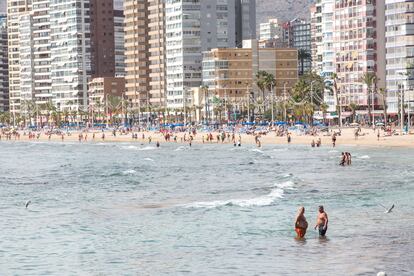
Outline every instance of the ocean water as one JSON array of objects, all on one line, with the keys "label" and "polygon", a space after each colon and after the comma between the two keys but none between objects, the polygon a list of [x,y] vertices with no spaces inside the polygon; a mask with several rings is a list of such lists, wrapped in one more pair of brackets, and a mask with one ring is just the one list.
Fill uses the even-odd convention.
[{"label": "ocean water", "polygon": [[[374,275],[381,270],[391,275],[414,275],[414,149],[383,149],[356,147],[312,148],[305,146],[265,146],[260,149],[250,146],[235,148],[231,145],[195,145],[191,148],[178,144],[163,144],[159,150],[153,145],[135,143],[113,144],[43,143],[39,142],[27,143],[1,142],[0,147],[0,275]],[[330,219],[327,239],[319,239],[315,230],[309,228],[305,242],[294,240],[293,220],[299,206],[305,206],[307,220],[312,228],[320,204],[324,205]],[[346,167],[338,166],[341,150],[353,153],[353,165]],[[388,206],[394,203],[396,207],[392,213],[386,215],[380,204]],[[27,210],[24,205],[27,200],[32,201]]]}]

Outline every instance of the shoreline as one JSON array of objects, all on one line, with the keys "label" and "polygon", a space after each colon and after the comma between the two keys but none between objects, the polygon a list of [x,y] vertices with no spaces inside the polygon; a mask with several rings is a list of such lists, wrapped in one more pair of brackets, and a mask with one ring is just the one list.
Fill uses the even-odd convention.
[{"label": "shoreline", "polygon": [[[159,132],[146,131],[142,132],[133,132],[138,134],[138,139],[132,139],[131,133],[124,135],[118,134],[115,138],[110,131],[106,131],[104,140],[101,139],[101,131],[93,131],[87,132],[87,140],[79,141],[79,131],[73,131],[70,136],[65,135],[63,140],[59,135],[52,135],[50,141],[48,136],[44,133],[38,138],[29,139],[28,135],[24,136],[20,131],[20,139],[12,137],[9,141],[3,134],[1,138],[0,143],[5,142],[52,142],[56,143],[71,142],[75,142],[80,144],[103,143],[134,143],[147,145],[150,144],[155,145],[158,141],[162,145],[168,143],[175,143],[184,145],[189,143],[183,139],[185,133],[172,133],[178,138],[176,143],[172,137],[170,142],[165,141],[163,134]],[[377,148],[414,148],[414,135],[392,136],[385,136],[381,135],[379,142],[377,139],[377,134],[371,130],[355,140],[352,129],[344,129],[341,136],[337,136],[336,146],[359,146]],[[292,138],[291,145],[307,145],[310,147],[311,142],[320,138],[322,142],[321,147],[329,147],[333,148],[331,137],[323,134],[313,136],[307,135],[297,135],[293,133]],[[266,135],[260,135],[260,141],[262,146],[271,145],[289,145],[286,136],[279,137],[273,132]],[[194,138],[191,144],[225,144],[233,146],[231,139],[225,139],[224,143],[216,141],[217,132],[213,133],[214,140],[211,142],[203,141],[202,136],[205,138],[207,133],[197,133]],[[253,135],[244,134],[240,134],[241,138],[241,144],[255,145],[255,139]],[[239,134],[235,134],[236,142],[239,138]],[[92,134],[96,133],[96,137],[93,141]],[[142,134],[145,134],[145,139],[142,139]],[[151,144],[148,140],[148,137],[151,137]]]}]

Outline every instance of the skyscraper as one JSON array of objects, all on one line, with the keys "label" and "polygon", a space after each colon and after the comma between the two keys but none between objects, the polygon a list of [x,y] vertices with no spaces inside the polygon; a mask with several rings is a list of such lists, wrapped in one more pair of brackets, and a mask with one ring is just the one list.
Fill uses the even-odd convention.
[{"label": "skyscraper", "polygon": [[53,101],[56,107],[60,110],[78,110],[87,108],[87,85],[91,70],[89,14],[89,4],[87,0],[50,0],[51,52],[51,72]]},{"label": "skyscraper", "polygon": [[9,94],[8,71],[8,49],[7,26],[7,20],[6,16],[0,15],[0,112],[8,111],[9,105],[8,100]]},{"label": "skyscraper", "polygon": [[164,83],[165,75],[164,59],[165,51],[165,35],[164,31],[165,17],[165,5],[163,0],[125,0],[124,4],[125,24],[125,48],[126,94],[132,103],[137,108],[144,106],[149,107],[150,104],[154,106],[165,106],[165,87]]},{"label": "skyscraper", "polygon": [[249,40],[257,38],[256,33],[256,0],[235,0],[235,8],[236,30],[236,47],[242,47],[243,40]]},{"label": "skyscraper", "polygon": [[[167,67],[167,96],[168,106],[174,108],[178,108],[182,107],[191,87],[200,87],[202,80],[202,52],[210,50],[214,48],[229,48],[236,47],[237,42],[236,23],[236,0],[228,0],[196,1],[189,2],[181,1],[167,0],[166,5],[166,49],[167,57],[166,61]],[[247,18],[241,26],[246,30],[246,38],[253,35],[253,32],[247,24]],[[247,14],[251,1],[242,1],[241,12]]]},{"label": "skyscraper", "polygon": [[379,28],[385,25],[384,18],[384,0],[372,1],[348,1],[335,1],[334,12],[333,47],[336,54],[335,59],[335,70],[338,77],[337,81],[340,94],[340,105],[345,109],[352,103],[362,107],[367,106],[371,98],[367,86],[363,81],[363,77],[365,73],[375,73],[379,80],[378,87],[384,87],[385,77],[385,36],[383,27],[381,32]]},{"label": "skyscraper", "polygon": [[8,39],[9,75],[9,95],[10,111],[13,115],[13,119],[15,118],[17,113],[20,113],[20,76],[19,47],[19,36],[20,16],[25,15],[31,8],[31,0],[7,0],[8,8],[7,18],[8,34]]},{"label": "skyscraper", "polygon": [[[124,16],[123,5],[119,6],[119,5],[114,6],[114,46],[115,68],[115,77],[125,77],[125,42],[124,27],[124,23],[125,17]],[[118,2],[114,2],[114,4],[116,3]]]},{"label": "skyscraper", "polygon": [[[392,114],[397,114],[401,106],[400,101],[403,100],[406,102],[414,100],[414,96],[411,91],[414,87],[414,30],[412,27],[414,23],[414,3],[411,1],[408,2],[403,0],[394,1],[386,0],[386,47],[387,51],[386,56],[386,70],[387,76],[386,83],[387,91],[388,111]],[[412,112],[412,103],[410,106]]]},{"label": "skyscraper", "polygon": [[84,3],[90,2],[90,38],[91,60],[91,73],[92,77],[114,77],[115,73],[115,37],[114,33],[115,29],[114,14],[114,0],[88,0]]}]

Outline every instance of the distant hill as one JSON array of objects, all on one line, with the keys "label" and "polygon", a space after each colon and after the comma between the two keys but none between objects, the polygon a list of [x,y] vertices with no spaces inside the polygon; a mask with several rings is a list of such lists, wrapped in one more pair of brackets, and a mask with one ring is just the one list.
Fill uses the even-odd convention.
[{"label": "distant hill", "polygon": [[276,18],[285,21],[291,20],[295,18],[300,18],[309,19],[310,17],[309,6],[315,1],[311,0],[256,0],[257,12],[257,24],[263,23],[272,18]]}]

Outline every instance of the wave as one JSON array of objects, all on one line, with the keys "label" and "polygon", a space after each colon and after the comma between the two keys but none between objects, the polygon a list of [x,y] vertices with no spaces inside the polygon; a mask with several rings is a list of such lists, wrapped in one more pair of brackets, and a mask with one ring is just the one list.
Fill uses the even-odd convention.
[{"label": "wave", "polygon": [[157,147],[147,146],[143,148],[138,148],[139,152],[140,151],[155,150],[156,148]]},{"label": "wave", "polygon": [[144,158],[144,161],[147,161],[154,162],[154,160],[150,158]]},{"label": "wave", "polygon": [[173,151],[181,151],[186,149],[186,147],[184,146],[180,146]]},{"label": "wave", "polygon": [[261,150],[259,149],[250,149],[249,151],[253,152],[257,152],[263,154],[265,153]]},{"label": "wave", "polygon": [[129,170],[123,171],[122,174],[127,175],[135,174],[137,172],[135,170],[131,169]]},{"label": "wave", "polygon": [[366,155],[361,156],[357,158],[359,159],[370,159],[370,156]]},{"label": "wave", "polygon": [[121,149],[127,149],[127,150],[131,149],[135,150],[139,148],[137,146],[133,146],[131,145],[129,146],[122,146]]},{"label": "wave", "polygon": [[288,182],[279,183],[274,186],[270,193],[260,196],[251,198],[243,199],[235,199],[223,200],[200,202],[196,202],[184,205],[184,207],[189,208],[205,208],[209,209],[214,208],[226,206],[253,207],[270,206],[279,199],[283,198],[284,194],[284,189],[293,189],[294,181],[286,181]]}]

